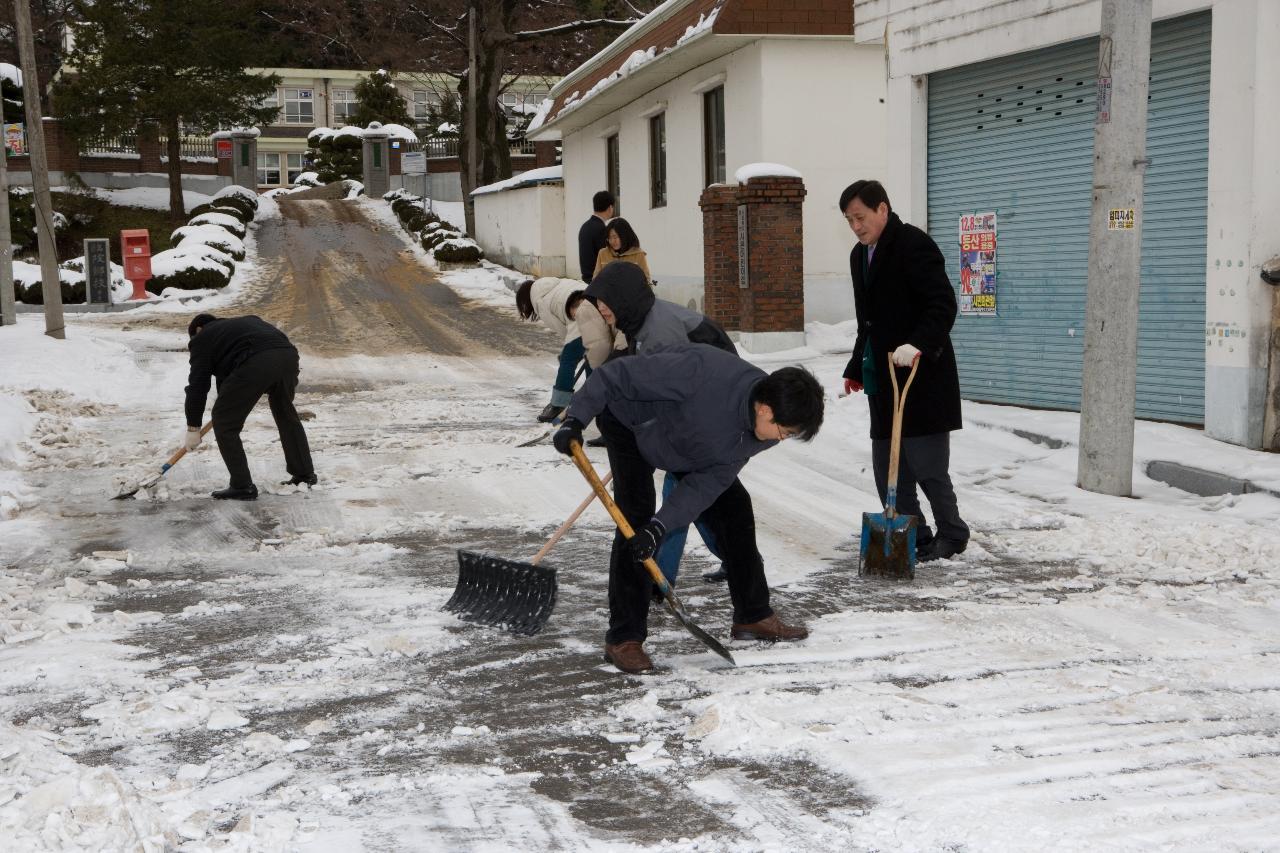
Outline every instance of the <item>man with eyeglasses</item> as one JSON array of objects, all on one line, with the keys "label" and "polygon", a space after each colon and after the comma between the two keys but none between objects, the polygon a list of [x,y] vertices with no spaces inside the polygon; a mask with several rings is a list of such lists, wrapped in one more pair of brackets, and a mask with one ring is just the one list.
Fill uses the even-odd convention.
[{"label": "man with eyeglasses", "polygon": [[[958,503],[949,473],[949,434],[962,426],[958,370],[949,334],[957,314],[956,296],[946,274],[944,256],[929,235],[893,214],[885,189],[877,180],[859,180],[845,189],[838,204],[858,242],[851,252],[850,262],[858,327],[852,356],[844,372],[844,392],[864,391],[869,401],[874,475],[882,503],[886,498],[893,413],[889,360],[898,368],[909,368],[917,360],[921,361],[904,409],[896,506],[902,514],[918,516],[921,525],[917,534],[918,560],[947,559],[965,551],[971,531],[958,512]],[[935,535],[925,521],[916,490],[918,483],[929,501],[937,530]]]},{"label": "man with eyeglasses", "polygon": [[[812,374],[800,367],[784,367],[769,374],[732,354],[706,344],[684,344],[607,362],[575,393],[564,422],[552,440],[557,450],[567,454],[593,418],[606,440],[616,502],[637,534],[629,540],[616,533],[610,560],[609,587],[610,621],[605,643],[606,658],[623,672],[642,673],[654,667],[644,648],[653,583],[641,563],[655,554],[667,532],[699,520],[709,527],[728,568],[727,582],[733,605],[733,639],[791,641],[807,638],[806,628],[785,624],[770,607],[768,582],[757,546],[752,501],[737,475],[751,457],[790,437],[810,441],[822,425],[824,402],[822,388]],[[674,473],[680,480],[657,512],[653,473],[658,469]]]}]

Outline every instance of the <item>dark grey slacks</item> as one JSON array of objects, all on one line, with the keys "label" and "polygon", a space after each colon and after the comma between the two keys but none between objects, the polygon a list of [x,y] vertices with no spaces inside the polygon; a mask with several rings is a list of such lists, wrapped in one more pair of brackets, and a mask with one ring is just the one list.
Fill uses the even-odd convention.
[{"label": "dark grey slacks", "polygon": [[[897,509],[901,514],[917,516],[920,520],[918,543],[922,546],[934,538],[920,507],[917,485],[924,491],[933,512],[937,536],[962,543],[967,542],[970,536],[969,526],[959,517],[957,497],[949,475],[949,431],[922,436],[902,438],[897,488]],[[872,442],[874,475],[881,502],[886,500],[888,471],[891,440],[879,439]]]}]

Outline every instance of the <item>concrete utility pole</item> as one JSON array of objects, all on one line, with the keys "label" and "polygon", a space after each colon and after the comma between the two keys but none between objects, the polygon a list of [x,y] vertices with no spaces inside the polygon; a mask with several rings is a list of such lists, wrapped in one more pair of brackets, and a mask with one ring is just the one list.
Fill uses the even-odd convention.
[{"label": "concrete utility pole", "polygon": [[28,0],[14,0],[15,19],[23,80],[24,103],[27,126],[26,130],[29,149],[45,315],[46,335],[58,339],[65,339],[65,331],[59,271],[54,234],[47,159],[44,141],[39,81],[37,73],[30,10]]},{"label": "concrete utility pole", "polygon": [[476,92],[477,80],[477,24],[476,19],[479,12],[478,3],[471,0],[468,11],[468,118],[466,124],[468,159],[468,172],[469,186],[464,194],[464,206],[465,222],[468,233],[474,235],[475,231],[474,216],[474,203],[470,192],[476,188],[477,180],[477,119],[476,114],[477,96]]},{"label": "concrete utility pole", "polygon": [[[16,310],[12,271],[12,251],[7,166],[7,143],[3,143],[5,148],[0,154],[0,326],[16,324]],[[4,125],[3,100],[0,97],[0,133]]]},{"label": "concrete utility pole", "polygon": [[1152,0],[1103,0],[1098,75],[1098,97],[1095,125],[1093,186],[1083,367],[1078,486],[1091,491],[1120,496],[1131,495],[1132,481],[1143,188],[1146,163],[1145,150]]}]

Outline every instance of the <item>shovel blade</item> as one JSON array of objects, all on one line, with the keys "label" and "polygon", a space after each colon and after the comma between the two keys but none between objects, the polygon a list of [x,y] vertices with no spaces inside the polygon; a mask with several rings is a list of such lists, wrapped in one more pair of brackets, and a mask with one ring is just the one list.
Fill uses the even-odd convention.
[{"label": "shovel blade", "polygon": [[732,665],[736,666],[736,662],[729,651],[718,641],[694,622],[692,618],[687,612],[680,601],[668,587],[665,591],[665,602],[668,608],[692,635],[702,642],[706,647],[727,661]]},{"label": "shovel blade", "polygon": [[891,517],[883,513],[864,513],[860,544],[859,575],[866,577],[884,577],[898,579],[913,579],[916,560],[916,540],[918,520],[915,516],[898,515]]},{"label": "shovel blade", "polygon": [[514,561],[465,550],[458,550],[459,574],[457,586],[444,608],[464,620],[499,628],[521,635],[537,634],[545,625],[555,606],[558,589],[555,569],[526,562]]}]

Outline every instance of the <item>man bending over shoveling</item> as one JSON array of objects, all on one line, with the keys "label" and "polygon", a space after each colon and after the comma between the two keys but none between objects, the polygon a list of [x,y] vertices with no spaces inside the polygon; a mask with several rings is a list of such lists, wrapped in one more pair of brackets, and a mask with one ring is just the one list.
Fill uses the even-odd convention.
[{"label": "man bending over shoveling", "polygon": [[[737,475],[751,457],[793,436],[808,442],[818,432],[823,419],[824,395],[818,381],[803,368],[787,367],[768,374],[736,356],[706,344],[670,347],[606,363],[575,393],[566,418],[552,440],[557,450],[571,456],[571,442],[581,442],[584,428],[594,418],[606,440],[616,503],[637,534],[629,542],[616,532],[610,560],[609,592],[610,622],[605,648],[606,658],[623,672],[642,673],[654,667],[644,648],[653,583],[641,564],[656,553],[666,531],[700,520],[711,528],[729,570],[727,580],[733,607],[732,638],[750,640],[801,640],[809,634],[804,627],[787,625],[772,611],[762,558],[757,549],[752,501]],[[673,472],[680,481],[655,515],[654,469]]]}]

